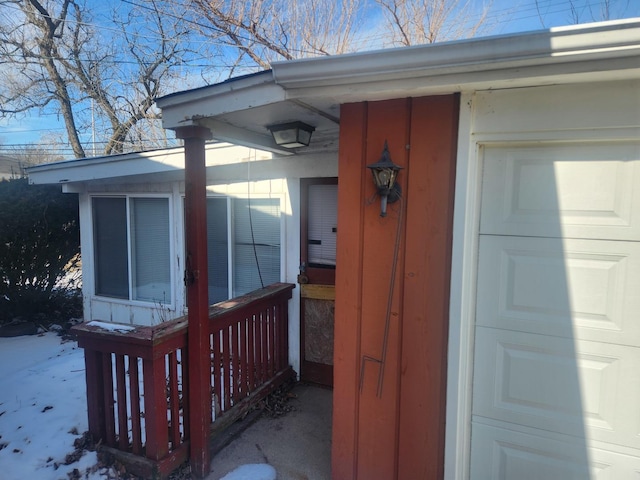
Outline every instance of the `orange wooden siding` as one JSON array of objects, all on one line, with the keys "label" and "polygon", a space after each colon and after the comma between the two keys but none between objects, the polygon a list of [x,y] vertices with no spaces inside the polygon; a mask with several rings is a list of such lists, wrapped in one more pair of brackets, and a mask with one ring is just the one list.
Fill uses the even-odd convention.
[{"label": "orange wooden siding", "polygon": [[[333,445],[332,458],[334,479],[441,479],[443,475],[447,339],[455,158],[459,96],[441,96],[342,105],[339,160],[338,241],[336,282]],[[387,218],[379,217],[379,199],[369,204],[375,190],[366,165],[379,160],[386,139],[392,160],[403,167],[398,179],[402,189],[402,201],[389,205]],[[394,283],[384,371],[379,363],[367,361],[361,378],[363,357],[381,358],[397,230],[399,220],[402,227]],[[378,397],[378,379],[382,372],[382,392]]]}]

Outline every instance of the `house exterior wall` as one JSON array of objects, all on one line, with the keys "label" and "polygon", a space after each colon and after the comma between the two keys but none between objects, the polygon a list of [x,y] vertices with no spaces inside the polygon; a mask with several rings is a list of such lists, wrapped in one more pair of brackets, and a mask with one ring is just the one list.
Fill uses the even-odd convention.
[{"label": "house exterior wall", "polygon": [[[186,299],[183,281],[184,265],[184,181],[145,182],[143,176],[133,182],[88,182],[74,188],[79,192],[81,236],[83,263],[83,296],[85,321],[96,320],[143,325],[152,325],[186,314]],[[104,297],[95,294],[92,215],[91,198],[109,195],[143,195],[160,196],[170,199],[171,220],[172,268],[172,303],[165,305],[158,305],[142,302]],[[240,198],[276,198],[280,200],[281,218],[281,281],[295,283],[299,272],[300,252],[300,177],[294,176],[275,178],[264,178],[269,175],[276,176],[282,172],[281,168],[264,169],[262,164],[249,167],[245,163],[229,167],[225,166],[225,171],[218,175],[208,175],[207,195]],[[300,159],[292,170],[295,175],[315,177],[337,177],[337,161],[335,155],[323,155],[320,159],[306,158]],[[299,314],[300,308],[299,291],[297,287],[289,304],[289,359],[295,371],[300,372],[300,331]]]},{"label": "house exterior wall", "polygon": [[[472,393],[474,310],[483,147],[488,146],[607,142],[636,142],[639,135],[640,85],[636,80],[601,83],[547,86],[466,93],[461,95],[459,107],[455,96],[431,97],[342,105],[339,161],[339,231],[336,287],[335,376],[332,460],[333,478],[437,478],[466,479],[469,473],[470,419]],[[366,165],[378,161],[385,138],[389,143],[392,161],[405,167],[399,175],[404,201],[390,206],[387,218],[378,217],[378,200],[370,203],[374,190]],[[403,217],[391,306],[381,394],[377,391],[385,332],[386,301],[391,279],[395,233],[401,210]],[[455,223],[452,208],[455,189]]]},{"label": "house exterior wall", "polygon": [[[442,478],[444,459],[444,427],[450,257],[453,210],[453,191],[458,114],[458,96],[450,95],[342,105],[339,164],[339,203],[336,285],[332,477],[343,479],[398,478]],[[370,202],[375,190],[366,166],[379,160],[385,139],[388,143],[392,161],[404,167],[397,178],[402,188],[402,200],[390,205],[386,218],[380,217],[379,200]]]}]

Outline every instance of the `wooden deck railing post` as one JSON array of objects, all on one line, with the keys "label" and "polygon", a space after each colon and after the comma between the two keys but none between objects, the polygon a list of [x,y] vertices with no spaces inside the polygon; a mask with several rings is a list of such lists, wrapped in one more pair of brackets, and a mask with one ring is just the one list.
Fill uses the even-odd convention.
[{"label": "wooden deck railing post", "polygon": [[104,403],[105,392],[104,391],[104,384],[102,380],[102,353],[97,351],[89,350],[85,350],[85,369],[87,397],[88,424],[89,432],[96,442],[103,441],[106,439],[106,425]]},{"label": "wooden deck railing post", "polygon": [[161,460],[168,452],[168,433],[167,410],[166,385],[165,367],[164,356],[160,358],[146,359],[143,362],[144,388],[144,407],[146,430],[146,457],[155,460]]}]

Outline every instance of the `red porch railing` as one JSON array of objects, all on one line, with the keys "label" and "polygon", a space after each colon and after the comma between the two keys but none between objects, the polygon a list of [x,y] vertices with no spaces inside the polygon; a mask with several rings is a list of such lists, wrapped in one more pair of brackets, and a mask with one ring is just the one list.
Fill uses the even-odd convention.
[{"label": "red porch railing", "polygon": [[[152,327],[138,327],[130,331],[123,326],[85,323],[74,327],[79,346],[85,349],[89,433],[101,447],[114,454],[133,473],[148,478],[166,476],[189,457],[189,371],[187,363],[187,317],[183,317]],[[211,306],[209,310],[209,329],[211,352],[211,430],[215,433],[233,422],[256,402],[293,375],[288,359],[288,304],[294,284],[275,284],[241,297]]]}]

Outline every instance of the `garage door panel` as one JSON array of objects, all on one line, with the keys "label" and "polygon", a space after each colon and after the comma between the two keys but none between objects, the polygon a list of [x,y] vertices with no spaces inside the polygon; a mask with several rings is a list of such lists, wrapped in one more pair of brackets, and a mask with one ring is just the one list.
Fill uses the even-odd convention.
[{"label": "garage door panel", "polygon": [[590,445],[583,439],[551,434],[543,431],[528,429],[521,431],[515,431],[501,426],[474,422],[472,435],[475,447],[472,453],[472,467],[470,476],[471,480],[489,479],[512,480],[541,480],[585,480],[609,480],[636,479],[640,469],[639,452],[617,453],[595,445]]},{"label": "garage door panel", "polygon": [[479,256],[476,324],[480,325],[534,333],[630,345],[640,345],[640,322],[634,321],[640,309],[640,243],[636,242],[517,237],[508,237],[481,235],[479,246]]},{"label": "garage door panel", "polygon": [[479,416],[583,438],[587,435],[591,439],[613,444],[640,448],[638,405],[640,401],[640,389],[637,381],[628,382],[640,362],[640,349],[623,346],[550,337],[543,338],[539,335],[478,327],[476,337],[473,414]]},{"label": "garage door panel", "polygon": [[627,240],[640,237],[640,195],[636,187],[640,181],[640,143],[630,144],[553,145],[523,147],[485,147],[484,158],[482,206],[480,232],[490,234],[521,235]]}]

